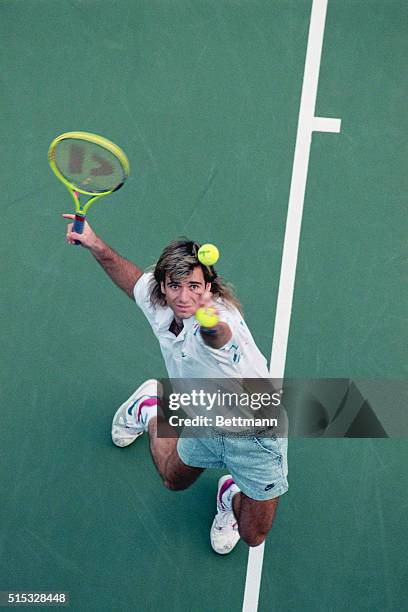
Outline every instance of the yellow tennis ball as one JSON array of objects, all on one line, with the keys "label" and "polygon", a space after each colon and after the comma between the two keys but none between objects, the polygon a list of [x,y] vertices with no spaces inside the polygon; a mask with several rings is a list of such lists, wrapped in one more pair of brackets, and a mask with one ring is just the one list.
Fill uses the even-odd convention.
[{"label": "yellow tennis ball", "polygon": [[197,321],[199,322],[200,326],[208,328],[214,327],[219,323],[219,318],[216,313],[215,308],[211,307],[206,308],[202,307],[196,311],[195,316]]},{"label": "yellow tennis ball", "polygon": [[198,258],[200,262],[204,265],[208,266],[212,266],[218,261],[219,257],[219,253],[218,249],[215,245],[211,244],[205,244],[200,247],[198,254]]}]

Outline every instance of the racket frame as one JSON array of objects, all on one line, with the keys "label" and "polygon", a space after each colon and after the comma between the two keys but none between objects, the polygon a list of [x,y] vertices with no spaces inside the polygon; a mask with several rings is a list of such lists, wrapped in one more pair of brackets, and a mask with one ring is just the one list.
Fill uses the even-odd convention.
[{"label": "racket frame", "polygon": [[[76,215],[73,230],[78,233],[82,233],[86,216],[90,206],[98,199],[112,193],[122,187],[129,174],[129,161],[122,149],[107,139],[93,133],[78,131],[64,133],[54,139],[51,143],[48,152],[48,160],[51,168],[59,180],[63,183],[70,193],[74,201]],[[124,172],[123,181],[113,188],[102,192],[89,191],[78,187],[67,179],[60,171],[55,161],[55,149],[59,142],[68,139],[72,139],[81,140],[98,145],[112,153],[119,161]],[[82,207],[78,195],[81,194],[92,196]],[[79,245],[79,240],[75,242]]]}]

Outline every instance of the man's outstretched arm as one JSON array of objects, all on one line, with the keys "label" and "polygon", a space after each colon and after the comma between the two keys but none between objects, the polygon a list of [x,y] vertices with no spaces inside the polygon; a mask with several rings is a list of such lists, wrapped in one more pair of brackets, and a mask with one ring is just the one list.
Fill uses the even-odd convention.
[{"label": "man's outstretched arm", "polygon": [[[85,222],[83,234],[78,234],[72,231],[72,222],[67,227],[66,241],[74,245],[76,240],[80,241],[83,247],[89,249],[92,254],[114,283],[128,295],[132,299],[134,299],[133,289],[136,283],[143,273],[137,266],[120,255],[95,234],[89,224]],[[73,220],[76,216],[72,214],[63,214],[64,218]]]}]

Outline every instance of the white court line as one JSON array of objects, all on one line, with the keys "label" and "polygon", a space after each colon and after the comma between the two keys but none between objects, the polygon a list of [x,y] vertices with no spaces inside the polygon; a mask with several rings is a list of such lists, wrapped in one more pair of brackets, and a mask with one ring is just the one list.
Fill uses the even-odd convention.
[{"label": "white court line", "polygon": [[[282,258],[269,373],[272,378],[283,380],[284,375],[298,254],[303,209],[310,153],[312,131],[329,132],[340,132],[341,119],[314,117],[327,8],[327,0],[313,0],[310,22],[296,141]],[[264,550],[264,543],[249,550],[243,606],[243,612],[256,612],[258,605]],[[273,608],[272,604],[268,612]]]}]

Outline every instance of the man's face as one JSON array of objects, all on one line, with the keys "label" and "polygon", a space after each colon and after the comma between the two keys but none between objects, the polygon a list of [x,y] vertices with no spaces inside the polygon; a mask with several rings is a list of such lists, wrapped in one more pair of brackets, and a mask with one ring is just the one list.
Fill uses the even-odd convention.
[{"label": "man's face", "polygon": [[205,283],[204,276],[200,266],[194,268],[193,272],[189,275],[183,277],[176,280],[172,280],[166,275],[165,283],[161,282],[161,292],[165,295],[168,306],[172,309],[175,315],[179,319],[186,319],[194,315],[196,311],[199,307],[202,294],[206,291],[210,291],[211,287],[211,283]]}]

